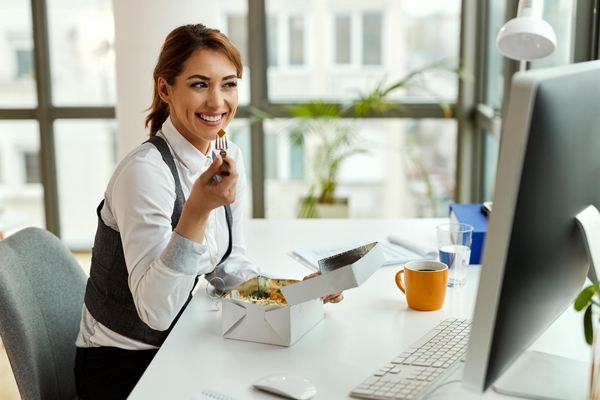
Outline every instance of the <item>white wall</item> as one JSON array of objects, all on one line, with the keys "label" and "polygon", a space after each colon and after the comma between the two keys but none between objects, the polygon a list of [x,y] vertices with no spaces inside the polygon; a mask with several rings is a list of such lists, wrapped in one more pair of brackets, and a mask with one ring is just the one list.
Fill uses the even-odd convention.
[{"label": "white wall", "polygon": [[218,8],[211,0],[129,0],[125,1],[113,0],[114,15],[117,83],[117,105],[116,110],[118,126],[118,160],[122,159],[127,153],[147,139],[148,131],[144,129],[145,110],[151,105],[153,85],[152,75],[163,43],[168,33],[178,26],[193,23],[203,23],[210,27],[217,27],[219,20]]}]

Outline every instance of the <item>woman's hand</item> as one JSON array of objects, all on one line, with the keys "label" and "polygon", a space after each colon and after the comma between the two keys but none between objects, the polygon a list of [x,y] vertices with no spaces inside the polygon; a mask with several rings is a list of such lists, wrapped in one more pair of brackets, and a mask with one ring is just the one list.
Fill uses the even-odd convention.
[{"label": "woman's hand", "polygon": [[[329,303],[338,303],[342,301],[344,297],[341,291],[324,297],[322,299],[324,304]],[[303,279],[304,280],[308,279],[321,275],[321,271],[305,276]]]},{"label": "woman's hand", "polygon": [[[212,210],[224,205],[233,203],[235,201],[238,176],[235,162],[227,155],[224,161],[229,164],[230,176],[220,176],[220,170],[223,160],[220,155],[216,155],[210,167],[197,179],[185,204],[178,224],[176,228],[177,233],[186,238],[195,242],[202,243],[204,239],[205,228],[207,219]],[[214,177],[218,175],[221,177],[221,181],[217,182]]]}]

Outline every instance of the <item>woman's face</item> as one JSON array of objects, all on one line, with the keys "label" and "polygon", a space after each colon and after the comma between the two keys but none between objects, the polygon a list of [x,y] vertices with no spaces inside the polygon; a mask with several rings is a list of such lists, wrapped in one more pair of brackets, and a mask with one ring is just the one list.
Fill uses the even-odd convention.
[{"label": "woman's face", "polygon": [[176,77],[174,85],[169,85],[164,78],[159,78],[158,85],[160,96],[169,106],[170,116],[174,126],[184,137],[204,154],[209,150],[210,141],[216,139],[218,131],[228,126],[236,111],[238,103],[237,74],[234,64],[222,53],[204,49],[200,49],[193,53],[185,63],[183,70],[180,75]]}]

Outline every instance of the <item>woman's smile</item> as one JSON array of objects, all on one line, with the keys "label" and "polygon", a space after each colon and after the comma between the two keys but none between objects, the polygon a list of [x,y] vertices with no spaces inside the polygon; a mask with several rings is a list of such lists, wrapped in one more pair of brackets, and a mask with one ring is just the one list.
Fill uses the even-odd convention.
[{"label": "woman's smile", "polygon": [[210,127],[214,127],[218,126],[223,122],[224,118],[224,117],[227,113],[226,112],[220,113],[207,113],[203,112],[201,113],[197,113],[195,114],[196,116],[201,122],[203,124]]}]

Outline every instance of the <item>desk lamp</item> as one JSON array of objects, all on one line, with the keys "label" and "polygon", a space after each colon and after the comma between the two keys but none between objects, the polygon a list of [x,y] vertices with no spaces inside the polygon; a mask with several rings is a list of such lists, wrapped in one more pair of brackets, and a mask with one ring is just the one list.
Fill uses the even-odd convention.
[{"label": "desk lamp", "polygon": [[551,25],[542,19],[543,9],[544,4],[542,0],[520,0],[519,3],[517,17],[510,20],[500,29],[496,39],[496,45],[501,54],[508,58],[520,61],[526,61],[542,59],[553,53],[556,47],[556,35]]}]

